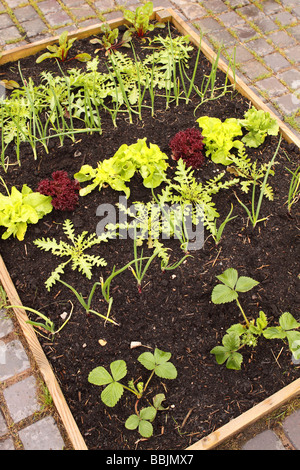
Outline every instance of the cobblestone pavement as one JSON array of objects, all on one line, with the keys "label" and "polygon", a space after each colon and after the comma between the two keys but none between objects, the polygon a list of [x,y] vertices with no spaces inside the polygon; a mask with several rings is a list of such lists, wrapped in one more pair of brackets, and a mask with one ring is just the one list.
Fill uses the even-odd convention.
[{"label": "cobblestone pavement", "polygon": [[[299,138],[300,128],[300,0],[153,0],[154,7],[171,7],[191,26],[204,33],[204,40],[216,49],[220,44],[224,45],[223,59],[232,55],[236,46],[237,73],[295,133]],[[39,386],[26,352],[20,340],[10,329],[12,325],[8,319],[2,320],[0,315],[0,450],[17,448],[32,449],[64,448],[64,442],[58,425],[52,415],[44,412],[37,394]],[[122,8],[127,7],[133,10],[142,3],[136,0],[0,0],[0,50],[6,50],[59,34],[65,30],[71,31],[122,16]],[[246,443],[241,444],[241,448],[271,450],[292,449],[300,450],[300,410],[294,409],[292,413],[273,429],[262,429],[255,437],[248,436]]]}]

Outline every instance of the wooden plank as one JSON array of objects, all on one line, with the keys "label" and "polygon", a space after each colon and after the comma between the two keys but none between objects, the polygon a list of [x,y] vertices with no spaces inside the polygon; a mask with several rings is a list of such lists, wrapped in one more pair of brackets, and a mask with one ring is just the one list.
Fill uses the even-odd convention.
[{"label": "wooden plank", "polygon": [[[81,435],[64,397],[53,371],[43,351],[32,326],[27,323],[28,319],[26,312],[23,308],[13,308],[14,312],[30,349],[48,388],[58,412],[61,418],[71,442],[75,450],[87,450],[86,445]],[[11,305],[23,306],[5,265],[1,255],[0,256],[0,280]]]},{"label": "wooden plank", "polygon": [[293,382],[257,405],[253,407],[228,423],[204,438],[187,448],[189,450],[209,450],[214,448],[236,434],[265,416],[291,399],[300,393],[300,379],[298,379]]},{"label": "wooden plank", "polygon": [[[235,83],[236,89],[245,97],[250,100],[255,107],[270,113],[271,116],[277,120],[282,136],[290,143],[294,144],[300,148],[300,140],[283,121],[279,119],[277,115],[257,96],[237,74],[234,74],[228,65],[223,59],[219,59],[218,65],[221,71],[228,74],[228,77],[231,83]],[[200,36],[181,19],[177,13],[170,9],[166,9],[172,17],[172,23],[181,34],[185,35],[189,35],[192,43],[199,47],[200,43]],[[201,42],[201,50],[210,62],[212,62],[216,59],[217,55],[208,45],[203,39]]]}]

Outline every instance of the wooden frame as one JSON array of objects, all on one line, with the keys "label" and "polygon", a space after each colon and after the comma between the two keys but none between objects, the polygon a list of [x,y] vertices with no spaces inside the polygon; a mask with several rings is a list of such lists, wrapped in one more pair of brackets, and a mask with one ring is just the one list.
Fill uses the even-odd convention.
[{"label": "wooden frame", "polygon": [[[27,323],[28,319],[25,309],[21,307],[13,309],[21,328],[51,395],[57,410],[60,416],[70,440],[75,450],[88,450],[83,438],[72,415],[49,363],[42,349],[32,326]],[[241,415],[187,448],[186,450],[207,450],[212,449],[268,414],[300,393],[300,378],[279,391]],[[278,122],[281,134],[289,143],[293,143],[300,148],[300,141],[294,134],[243,81],[237,75],[233,73],[226,63],[220,59],[218,63],[219,69],[228,74],[229,79],[236,85],[236,89],[251,102],[257,108],[269,112]],[[191,28],[171,9],[156,8],[153,15],[153,19],[166,22],[170,21],[181,34],[190,36],[191,42],[199,47],[200,43],[199,35]],[[58,41],[58,36],[44,40],[23,47],[15,48],[3,53],[0,59],[0,65],[18,60],[41,51],[49,45]],[[12,305],[21,305],[20,299],[1,256],[0,257],[0,281],[7,294],[9,300]],[[93,26],[70,33],[68,37],[74,37],[81,39],[100,33],[101,22],[99,25]],[[217,55],[202,39],[201,44],[201,50],[210,62],[214,61]],[[108,22],[112,28],[119,27],[125,23],[124,17]]]}]

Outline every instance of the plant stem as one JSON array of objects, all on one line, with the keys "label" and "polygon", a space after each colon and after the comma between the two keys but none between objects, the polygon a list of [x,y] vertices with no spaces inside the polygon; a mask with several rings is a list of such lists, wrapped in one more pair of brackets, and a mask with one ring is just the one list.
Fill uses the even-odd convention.
[{"label": "plant stem", "polygon": [[236,299],[236,302],[238,306],[239,307],[242,314],[244,318],[248,328],[250,324],[247,318],[241,305],[238,299]]}]

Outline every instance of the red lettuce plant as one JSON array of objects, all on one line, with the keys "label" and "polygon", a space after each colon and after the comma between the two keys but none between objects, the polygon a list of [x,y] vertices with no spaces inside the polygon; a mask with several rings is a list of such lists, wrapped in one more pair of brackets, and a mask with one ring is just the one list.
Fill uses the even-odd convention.
[{"label": "red lettuce plant", "polygon": [[38,186],[38,192],[44,195],[52,196],[52,204],[55,209],[60,210],[64,210],[73,211],[78,203],[79,197],[80,183],[76,180],[71,180],[68,176],[66,171],[59,170],[52,173],[52,180],[46,179],[41,181]]},{"label": "red lettuce plant", "polygon": [[199,129],[194,128],[190,128],[183,131],[178,132],[171,140],[169,144],[172,151],[172,158],[177,161],[181,158],[185,162],[186,166],[190,166],[195,169],[199,168],[204,164],[205,158],[202,153],[203,145],[203,137]]}]

